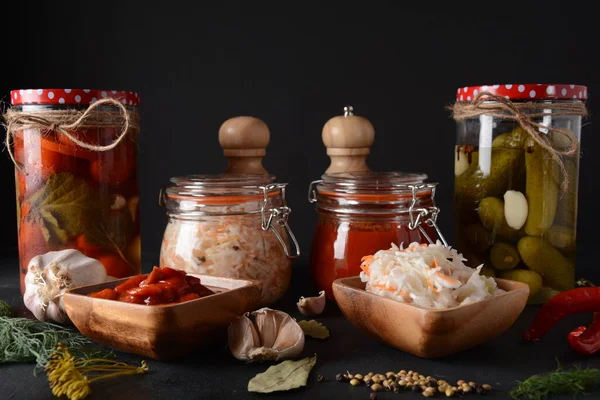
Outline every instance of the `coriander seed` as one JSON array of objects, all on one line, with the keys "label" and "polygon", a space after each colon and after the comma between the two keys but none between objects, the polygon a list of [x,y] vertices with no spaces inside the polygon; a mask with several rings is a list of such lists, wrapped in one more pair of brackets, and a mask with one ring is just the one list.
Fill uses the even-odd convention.
[{"label": "coriander seed", "polygon": [[364,378],[362,374],[355,374],[354,377],[356,379],[362,380]]},{"label": "coriander seed", "polygon": [[374,384],[370,387],[373,392],[375,392],[382,391],[383,390],[383,386],[379,384]]},{"label": "coriander seed", "polygon": [[377,398],[377,396],[375,392],[371,392],[370,395],[370,400],[376,400]]},{"label": "coriander seed", "polygon": [[353,386],[357,386],[361,384],[361,381],[355,378],[354,378],[350,380],[350,384]]},{"label": "coriander seed", "polygon": [[484,384],[480,386],[486,391],[490,391],[492,390],[492,386],[488,384]]}]

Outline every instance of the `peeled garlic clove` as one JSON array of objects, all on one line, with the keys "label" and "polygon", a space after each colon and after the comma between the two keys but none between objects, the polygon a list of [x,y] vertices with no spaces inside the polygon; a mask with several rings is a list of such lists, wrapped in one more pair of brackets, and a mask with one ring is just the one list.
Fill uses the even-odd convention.
[{"label": "peeled garlic clove", "polygon": [[325,292],[321,291],[318,296],[314,297],[301,297],[297,303],[298,310],[304,315],[309,316],[314,316],[318,315],[322,313],[325,307],[326,303]]},{"label": "peeled garlic clove", "polygon": [[524,194],[518,191],[509,190],[504,193],[504,206],[505,218],[508,225],[509,226],[514,229],[520,229],[526,222],[528,215],[528,202]]},{"label": "peeled garlic clove", "polygon": [[296,358],[303,350],[305,339],[301,327],[286,313],[268,308],[263,308],[239,317],[229,326],[228,337],[230,350],[236,359],[252,362],[258,362],[268,360],[276,361]]}]

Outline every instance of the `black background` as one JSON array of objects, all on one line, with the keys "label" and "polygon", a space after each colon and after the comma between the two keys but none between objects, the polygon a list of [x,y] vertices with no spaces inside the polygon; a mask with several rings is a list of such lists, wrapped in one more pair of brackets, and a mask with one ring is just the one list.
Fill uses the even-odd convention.
[{"label": "black background", "polygon": [[[569,83],[589,85],[591,122],[598,107],[599,72],[597,17],[584,7],[589,3],[548,1],[474,3],[390,2],[219,2],[166,2],[105,1],[99,2],[31,2],[11,3],[5,21],[6,35],[0,92],[7,103],[9,89],[60,87],[130,90],[140,92],[142,123],[139,168],[142,208],[143,252],[146,265],[156,263],[167,217],[156,203],[158,190],[173,175],[220,172],[227,166],[216,137],[221,122],[236,115],[252,115],[263,119],[271,128],[271,141],[264,164],[281,181],[290,182],[289,201],[293,211],[290,221],[306,258],[316,217],[306,198],[308,183],[319,178],[329,163],[320,137],[323,124],[349,104],[375,125],[376,137],[368,162],[372,169],[424,172],[440,184],[438,195],[441,228],[451,237],[452,225],[453,152],[455,124],[445,107],[453,102],[456,88],[468,85],[516,83]],[[599,140],[589,124],[583,131],[580,184],[579,255],[591,254],[597,221],[594,176],[599,167],[597,152]],[[13,167],[5,151],[0,162],[3,190],[2,252],[16,256],[16,228]],[[579,269],[596,267],[580,263]]]}]

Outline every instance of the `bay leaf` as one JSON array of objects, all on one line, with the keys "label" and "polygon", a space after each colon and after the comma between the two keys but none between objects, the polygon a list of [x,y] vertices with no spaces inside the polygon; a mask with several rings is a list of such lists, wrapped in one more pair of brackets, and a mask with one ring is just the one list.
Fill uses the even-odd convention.
[{"label": "bay leaf", "polygon": [[319,339],[325,339],[329,337],[330,333],[327,327],[321,323],[315,320],[302,320],[297,322],[302,329],[305,335],[308,336]]},{"label": "bay leaf", "polygon": [[248,392],[269,393],[279,391],[285,391],[305,386],[310,372],[316,363],[317,359],[316,353],[314,356],[305,358],[297,361],[287,360],[279,364],[270,367],[264,372],[258,374],[248,382]]}]

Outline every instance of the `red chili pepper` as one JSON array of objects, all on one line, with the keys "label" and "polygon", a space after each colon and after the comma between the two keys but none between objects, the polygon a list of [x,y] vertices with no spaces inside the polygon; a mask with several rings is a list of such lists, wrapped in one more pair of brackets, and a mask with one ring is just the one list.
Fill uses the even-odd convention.
[{"label": "red chili pepper", "polygon": [[573,350],[580,354],[589,355],[594,353],[600,350],[600,313],[595,313],[594,318],[589,327],[581,326],[570,332],[567,338],[570,346]]},{"label": "red chili pepper", "polygon": [[593,312],[600,311],[600,287],[584,287],[569,290],[558,294],[546,302],[542,307],[527,332],[523,335],[526,340],[532,341],[536,341],[540,339],[545,335],[562,319],[570,315],[585,312]]}]

